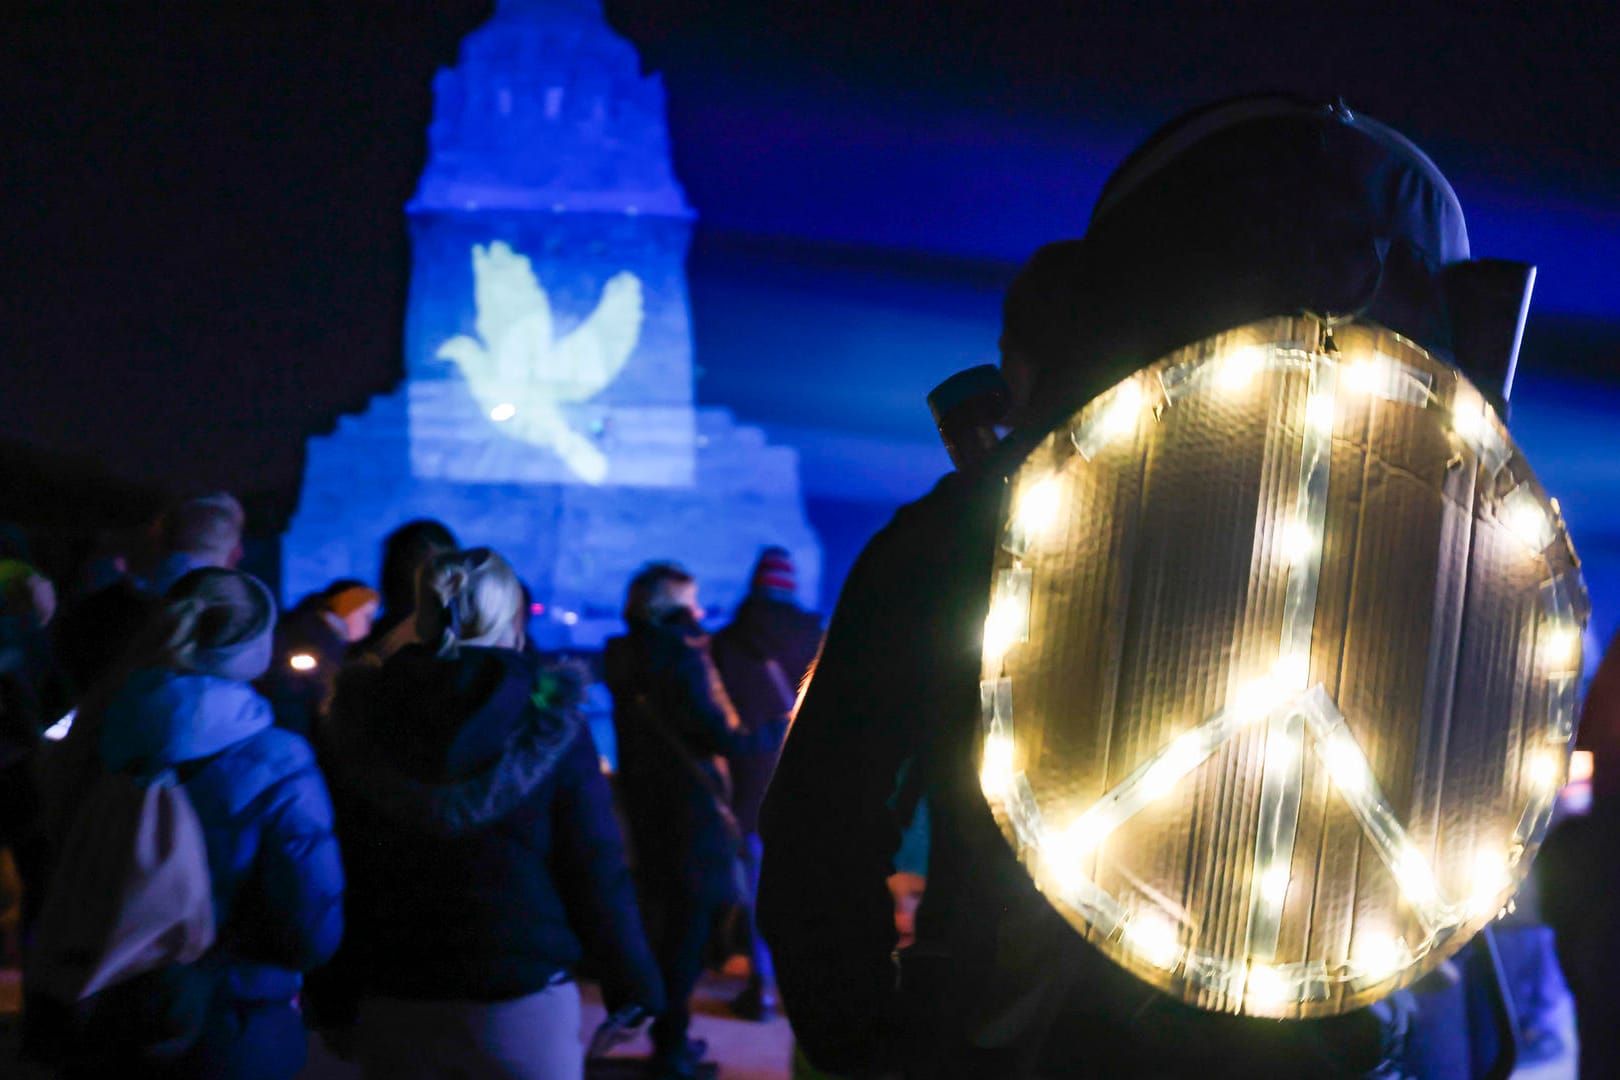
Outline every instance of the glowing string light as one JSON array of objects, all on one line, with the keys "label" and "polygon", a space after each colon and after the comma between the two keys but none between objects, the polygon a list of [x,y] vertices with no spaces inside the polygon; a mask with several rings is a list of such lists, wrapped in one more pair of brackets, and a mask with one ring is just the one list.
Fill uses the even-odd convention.
[{"label": "glowing string light", "polygon": [[1178,965],[1184,952],[1175,926],[1170,920],[1151,910],[1142,910],[1133,915],[1125,927],[1122,937],[1124,943],[1149,963],[1162,970],[1172,970]]},{"label": "glowing string light", "polygon": [[317,660],[313,655],[306,653],[294,653],[288,659],[289,666],[293,671],[306,672],[313,670],[317,665]]},{"label": "glowing string light", "polygon": [[509,421],[515,416],[517,411],[514,404],[502,402],[492,407],[489,413],[490,419],[498,423]]},{"label": "glowing string light", "polygon": [[1057,519],[1061,497],[1061,489],[1055,478],[1047,477],[1030,486],[1021,496],[1015,516],[1017,526],[1027,536],[1038,536],[1047,532]]}]

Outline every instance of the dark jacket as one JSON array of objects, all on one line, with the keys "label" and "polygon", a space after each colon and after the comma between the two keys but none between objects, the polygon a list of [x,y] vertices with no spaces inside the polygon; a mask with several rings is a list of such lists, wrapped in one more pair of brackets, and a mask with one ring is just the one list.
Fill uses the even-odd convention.
[{"label": "dark jacket", "polygon": [[[714,636],[713,657],[743,729],[755,733],[790,716],[799,685],[815,658],[821,639],[821,622],[816,615],[802,610],[791,599],[775,597],[768,589],[753,592],[738,608],[731,623]],[[759,813],[781,746],[772,743],[756,750],[733,753],[728,758],[733,786],[732,805],[743,833],[757,833]]]},{"label": "dark jacket", "polygon": [[632,837],[638,872],[645,886],[680,885],[701,898],[717,902],[734,899],[739,838],[729,817],[729,782],[723,755],[755,743],[741,728],[709,654],[709,640],[695,621],[683,618],[668,624],[634,623],[627,634],[607,641],[603,674],[614,699],[614,721],[619,757],[619,787]]},{"label": "dark jacket", "polygon": [[[412,999],[502,1001],[539,991],[591,954],[611,1008],[635,1003],[655,1011],[662,1006],[659,977],[642,931],[623,848],[593,744],[576,711],[576,682],[514,650],[466,647],[449,660],[413,644],[379,667],[350,667],[341,677],[323,750],[332,781],[350,874],[349,909],[352,929],[336,966],[347,993]],[[328,1001],[323,1011],[337,1018],[345,1003]]]},{"label": "dark jacket", "polygon": [[[757,911],[800,1046],[816,1065],[836,1072],[906,1065],[919,1077],[1007,1079],[1025,1075],[1166,1076],[1353,1075],[1379,1062],[1384,1050],[1379,1022],[1365,1010],[1331,1020],[1279,1024],[1201,1012],[1164,996],[1084,942],[1039,893],[1000,833],[978,786],[976,747],[981,636],[1000,513],[1001,485],[951,475],[925,498],[902,509],[862,553],[845,584],[815,674],[782,755],[761,816],[765,851]],[[917,939],[896,973],[893,901],[886,884],[909,812],[925,796],[930,824],[928,888],[916,918]]]}]

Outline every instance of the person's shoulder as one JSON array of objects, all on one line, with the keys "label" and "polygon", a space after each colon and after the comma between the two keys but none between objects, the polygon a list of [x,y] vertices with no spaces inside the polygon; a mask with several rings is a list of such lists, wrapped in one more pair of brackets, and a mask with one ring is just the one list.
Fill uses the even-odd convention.
[{"label": "person's shoulder", "polygon": [[314,785],[322,780],[313,748],[303,736],[279,727],[267,727],[223,751],[207,770],[217,778],[216,783],[226,790],[226,801],[233,810],[239,810],[274,792],[289,794],[292,789]]}]

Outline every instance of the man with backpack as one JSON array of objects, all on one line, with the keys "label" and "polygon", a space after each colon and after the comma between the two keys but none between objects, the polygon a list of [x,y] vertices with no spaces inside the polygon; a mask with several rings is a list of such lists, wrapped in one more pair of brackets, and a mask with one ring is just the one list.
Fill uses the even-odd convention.
[{"label": "man with backpack", "polygon": [[[1037,890],[993,820],[978,779],[979,678],[993,556],[1000,538],[1004,478],[1051,425],[1156,357],[1214,332],[1277,313],[1357,311],[1421,342],[1445,341],[1437,268],[1469,256],[1459,205],[1431,162],[1399,135],[1346,109],[1264,96],[1224,103],[1175,120],[1127,160],[1105,187],[1085,239],[1043,247],[1013,282],[1005,302],[1001,360],[1009,409],[994,422],[1014,428],[1011,437],[907,507],[866,547],[846,582],[813,680],[785,747],[761,817],[765,848],[758,912],[800,1047],[815,1066],[844,1075],[944,1078],[1380,1075],[1396,1051],[1406,1017],[1400,996],[1328,1020],[1276,1022],[1202,1012],[1171,999],[1109,960],[1075,933]],[[888,878],[903,826],[925,798],[931,834],[927,891],[916,919],[916,944],[897,955]],[[962,444],[994,446],[994,434]]]},{"label": "man with backpack", "polygon": [[25,1052],[59,1066],[67,1076],[291,1078],[304,1066],[306,1039],[297,1006],[301,974],[330,958],[342,934],[343,879],[328,796],[308,743],[274,726],[270,705],[247,684],[269,664],[276,605],[262,582],[232,569],[191,570],[173,585],[132,649],[133,660],[82,701],[79,720],[43,764],[58,856],[25,968]]}]

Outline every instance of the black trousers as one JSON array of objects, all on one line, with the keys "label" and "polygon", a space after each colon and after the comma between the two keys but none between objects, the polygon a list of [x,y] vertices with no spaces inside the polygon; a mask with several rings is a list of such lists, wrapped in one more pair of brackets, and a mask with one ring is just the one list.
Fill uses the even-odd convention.
[{"label": "black trousers", "polygon": [[667,1006],[650,1027],[656,1055],[665,1056],[679,1052],[684,1048],[691,1019],[690,998],[704,970],[707,946],[725,904],[710,897],[680,875],[656,875],[643,882],[643,916],[650,942],[662,976]]}]

